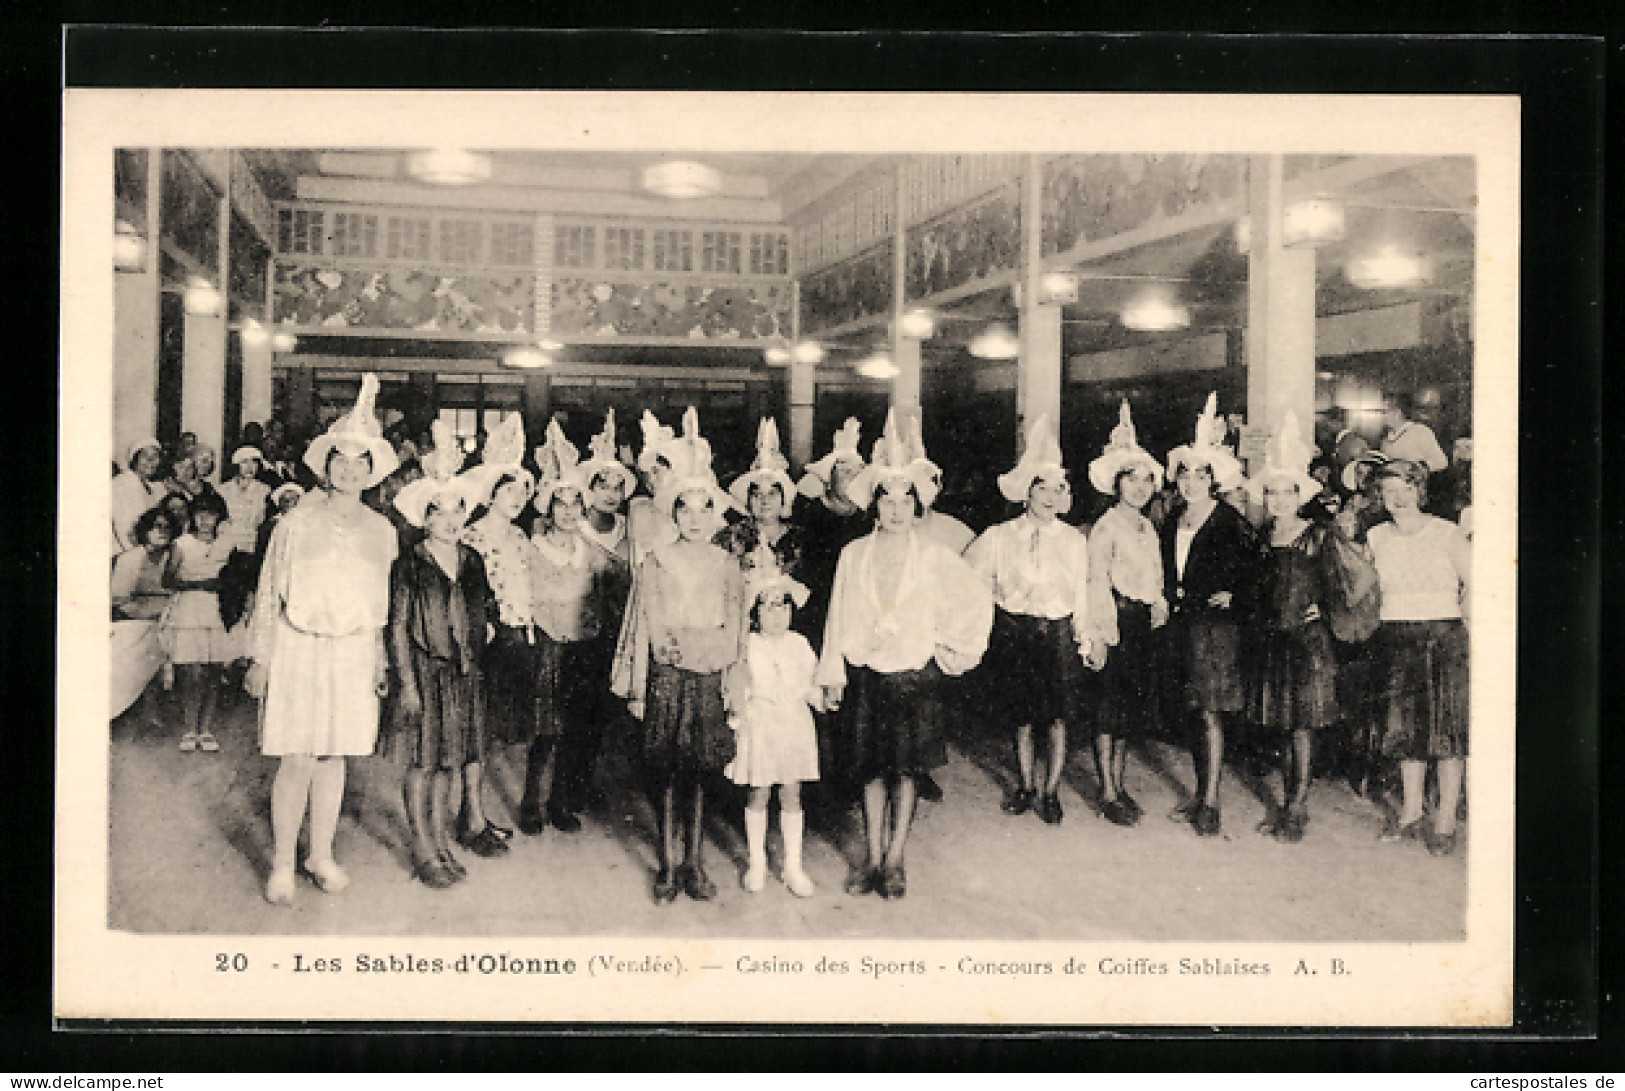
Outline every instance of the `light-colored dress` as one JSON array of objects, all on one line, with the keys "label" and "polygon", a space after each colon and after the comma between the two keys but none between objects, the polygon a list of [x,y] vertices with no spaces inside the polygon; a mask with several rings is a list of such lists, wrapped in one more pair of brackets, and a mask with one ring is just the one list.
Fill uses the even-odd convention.
[{"label": "light-colored dress", "polygon": [[724,772],[734,783],[757,788],[819,779],[818,743],[811,709],[821,707],[821,693],[814,681],[818,659],[804,636],[793,631],[770,637],[756,631],[747,636],[744,677],[747,688],[742,713],[735,724],[736,756]]},{"label": "light-colored dress", "polygon": [[[171,602],[161,625],[161,636],[172,662],[179,664],[204,663],[220,664],[232,662],[244,654],[240,630],[226,630],[221,617],[219,598],[217,592],[193,589],[179,591]],[[191,534],[185,534],[173,544],[172,563],[174,578],[184,581],[216,580],[231,554],[234,545],[221,537],[207,543]]]},{"label": "light-colored dress", "polygon": [[338,508],[325,493],[314,493],[278,521],[262,568],[250,633],[253,658],[267,669],[267,692],[261,708],[261,750],[267,755],[363,755],[373,753],[378,731],[380,703],[374,686],[383,657],[383,634],[390,606],[389,570],[398,550],[397,532],[386,518],[364,507]]},{"label": "light-colored dress", "polygon": [[165,494],[165,489],[154,483],[149,483],[133,471],[125,470],[111,480],[111,511],[113,546],[114,556],[137,545],[133,535],[134,525],[145,512],[157,506]]},{"label": "light-colored dress", "polygon": [[219,530],[220,537],[227,540],[230,545],[246,553],[254,553],[259,529],[267,515],[267,503],[270,493],[269,487],[255,478],[240,475],[220,486],[219,492],[227,507],[228,517]]},{"label": "light-colored dress", "polygon": [[110,717],[117,717],[132,705],[165,662],[165,653],[158,635],[158,619],[167,607],[171,594],[161,583],[167,561],[167,553],[154,560],[145,548],[138,547],[120,554],[115,560],[111,580],[111,601],[119,616],[112,621],[110,656]]}]

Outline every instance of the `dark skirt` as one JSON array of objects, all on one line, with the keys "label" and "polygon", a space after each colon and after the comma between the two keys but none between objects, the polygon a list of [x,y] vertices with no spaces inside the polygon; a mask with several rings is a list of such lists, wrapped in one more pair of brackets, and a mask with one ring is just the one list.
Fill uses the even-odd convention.
[{"label": "dark skirt", "polygon": [[864,667],[851,667],[845,703],[850,706],[846,722],[845,752],[840,763],[852,784],[866,784],[878,778],[895,779],[901,776],[919,776],[946,763],[947,755],[941,731],[941,691],[945,676],[933,660],[920,670],[880,673]]},{"label": "dark skirt", "polygon": [[557,742],[567,724],[592,715],[593,679],[590,642],[557,642],[538,627],[527,641],[526,630],[499,626],[496,641],[488,648],[485,659],[492,737],[502,743],[530,745],[539,739]]},{"label": "dark skirt", "polygon": [[1171,693],[1182,693],[1186,707],[1203,712],[1238,712],[1246,706],[1241,660],[1240,626],[1222,613],[1176,613],[1167,627],[1170,650],[1167,658],[1170,671]]},{"label": "dark skirt", "polygon": [[1248,721],[1253,724],[1284,731],[1321,728],[1336,722],[1339,714],[1336,689],[1336,654],[1332,636],[1324,621],[1316,621],[1292,630],[1265,629],[1256,632],[1257,644],[1251,651],[1253,659],[1248,691]]},{"label": "dark skirt", "polygon": [[1085,668],[1073,634],[1072,618],[1052,619],[1011,613],[997,607],[985,659],[984,681],[993,689],[989,703],[1002,727],[1012,728],[1024,725],[1044,727],[1059,719],[1070,725],[1078,725],[1081,713],[1080,692]]},{"label": "dark skirt", "polygon": [[1382,754],[1390,758],[1405,761],[1466,757],[1468,750],[1469,694],[1469,647],[1466,629],[1460,620],[1444,619],[1413,622],[1383,622],[1375,637],[1383,706]]},{"label": "dark skirt", "polygon": [[1118,644],[1108,650],[1106,664],[1101,672],[1101,699],[1095,733],[1118,738],[1141,738],[1150,730],[1157,717],[1158,688],[1162,680],[1160,673],[1161,642],[1151,625],[1149,605],[1125,598],[1115,593],[1117,610]]},{"label": "dark skirt", "polygon": [[535,647],[526,636],[536,631],[496,624],[494,639],[486,646],[481,665],[486,694],[486,711],[489,735],[495,741],[506,743],[529,742],[534,733]]},{"label": "dark skirt", "polygon": [[458,768],[467,763],[483,760],[485,719],[478,671],[465,675],[454,661],[435,659],[414,649],[408,668],[412,671],[421,702],[421,715],[413,718],[403,716],[398,702],[392,709],[392,731],[387,751],[395,758],[413,765],[434,768]]},{"label": "dark skirt", "polygon": [[644,722],[643,756],[650,774],[655,780],[678,772],[719,772],[735,757],[735,739],[727,722],[722,686],[722,672],[698,673],[650,661]]}]

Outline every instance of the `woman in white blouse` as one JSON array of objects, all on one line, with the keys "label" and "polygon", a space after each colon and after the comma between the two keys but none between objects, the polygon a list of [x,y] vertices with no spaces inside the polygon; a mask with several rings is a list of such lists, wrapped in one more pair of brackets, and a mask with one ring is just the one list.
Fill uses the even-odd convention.
[{"label": "woman in white blouse", "polygon": [[[1383,831],[1381,840],[1422,839],[1436,856],[1453,853],[1457,842],[1456,822],[1468,748],[1468,637],[1466,626],[1470,570],[1470,543],[1460,526],[1420,511],[1426,502],[1427,466],[1398,459],[1376,470],[1376,480],[1392,522],[1375,525],[1367,535],[1379,578],[1381,624],[1376,636],[1384,717],[1381,729],[1383,755],[1399,762],[1402,786],[1401,812]],[[1424,790],[1428,762],[1436,767],[1439,800],[1431,829],[1425,829]]]},{"label": "woman in white blouse", "polygon": [[916,798],[915,777],[945,762],[939,693],[944,676],[957,676],[977,665],[986,649],[993,610],[990,590],[962,558],[916,533],[916,519],[936,493],[928,462],[911,454],[889,416],[885,433],[876,444],[871,463],[853,479],[848,492],[856,502],[876,508],[876,531],[844,548],[837,565],[817,677],[829,708],[839,705],[851,688],[846,741],[839,758],[853,783],[862,784],[868,859],[846,882],[848,894],[902,898],[906,892],[904,855]]},{"label": "woman in white blouse", "polygon": [[[1057,794],[1067,755],[1067,727],[1079,721],[1082,666],[1099,669],[1104,659],[1088,632],[1088,545],[1084,534],[1059,519],[1071,506],[1071,492],[1058,443],[1045,416],[1030,429],[1024,454],[1015,468],[997,480],[1004,498],[1025,505],[1024,515],[986,530],[965,551],[964,560],[988,581],[996,608],[986,665],[1001,720],[1015,731],[1019,783],[1002,804],[1003,813],[1016,817],[1033,809],[1046,824],[1059,824],[1064,814]],[[1048,762],[1041,788],[1036,783],[1034,729],[1039,725],[1048,728]]]},{"label": "woman in white blouse", "polygon": [[1160,667],[1159,643],[1153,634],[1168,622],[1169,612],[1157,529],[1143,513],[1164,478],[1161,464],[1138,444],[1127,400],[1121,405],[1120,418],[1101,457],[1090,464],[1089,478],[1096,491],[1116,497],[1116,502],[1092,527],[1089,538],[1089,608],[1092,632],[1107,659],[1102,674],[1102,701],[1096,717],[1095,746],[1102,816],[1118,826],[1136,826],[1144,811],[1123,784],[1129,742],[1144,737],[1155,716]]}]

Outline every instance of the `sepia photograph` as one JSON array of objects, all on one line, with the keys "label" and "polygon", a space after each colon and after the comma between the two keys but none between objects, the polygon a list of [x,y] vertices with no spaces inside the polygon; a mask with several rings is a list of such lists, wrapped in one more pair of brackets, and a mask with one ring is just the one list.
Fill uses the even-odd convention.
[{"label": "sepia photograph", "polygon": [[1201,96],[67,91],[64,104],[62,565],[58,831],[57,1006],[60,1017],[1055,1023],[1492,1026],[1511,1020],[1519,118],[1516,99]]}]

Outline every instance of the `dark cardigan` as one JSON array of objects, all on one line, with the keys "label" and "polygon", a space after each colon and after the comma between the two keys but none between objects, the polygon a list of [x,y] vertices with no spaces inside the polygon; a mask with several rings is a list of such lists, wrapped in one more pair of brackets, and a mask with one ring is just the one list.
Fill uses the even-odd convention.
[{"label": "dark cardigan", "polygon": [[[399,554],[391,574],[391,613],[388,631],[392,664],[400,675],[413,653],[435,659],[460,661],[464,674],[475,670],[486,641],[487,620],[493,615],[483,563],[474,549],[458,544],[459,569],[457,583],[450,581],[422,542]],[[457,646],[452,629],[453,594],[460,595],[465,619],[464,646]]]},{"label": "dark cardigan", "polygon": [[[1167,599],[1174,611],[1194,615],[1218,615],[1240,620],[1252,612],[1258,596],[1262,557],[1257,533],[1246,520],[1227,503],[1221,499],[1191,542],[1183,578],[1176,573],[1176,537],[1179,521],[1175,515],[1167,519],[1160,533]],[[1232,594],[1232,605],[1227,611],[1209,606],[1209,598],[1225,590]]]}]

